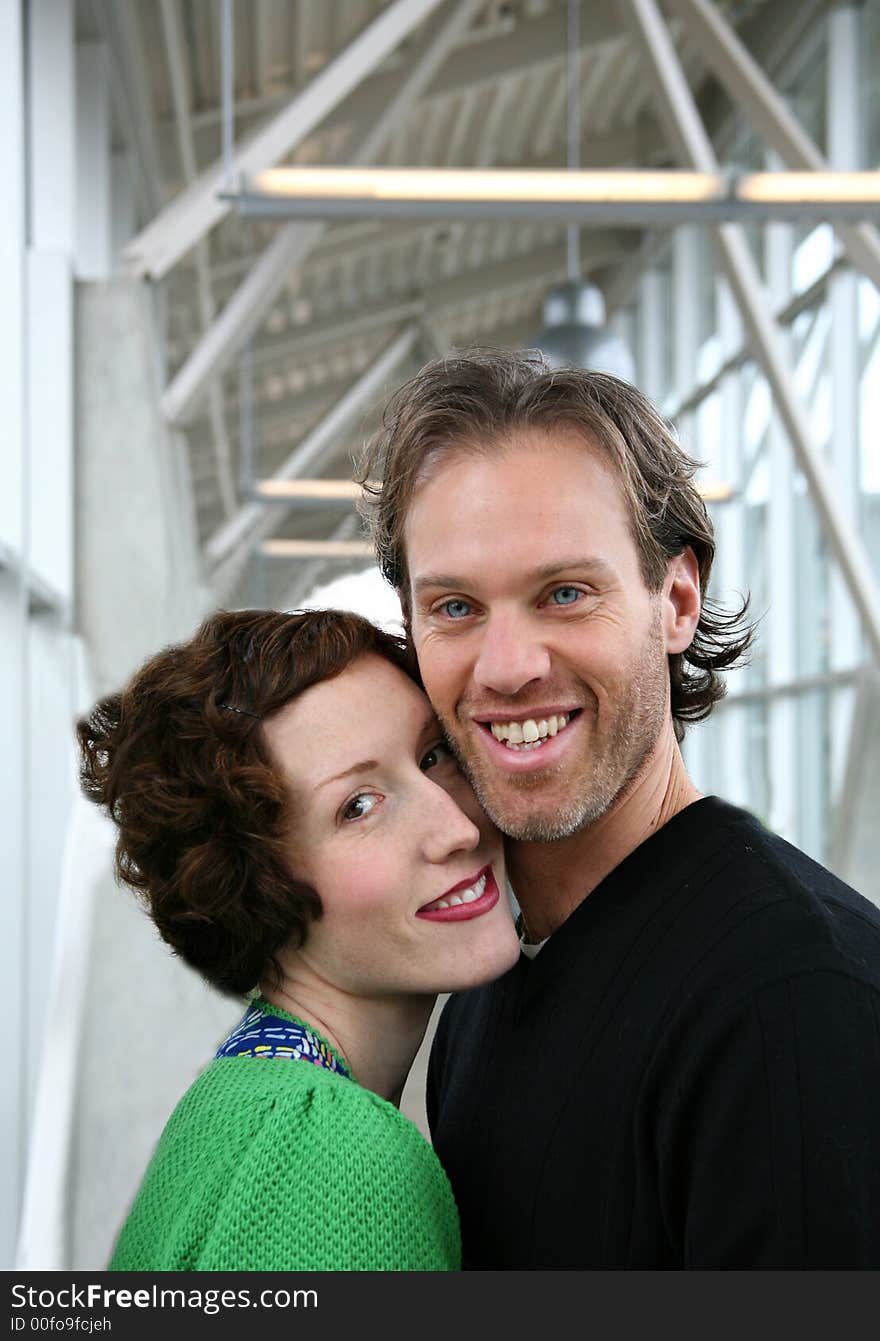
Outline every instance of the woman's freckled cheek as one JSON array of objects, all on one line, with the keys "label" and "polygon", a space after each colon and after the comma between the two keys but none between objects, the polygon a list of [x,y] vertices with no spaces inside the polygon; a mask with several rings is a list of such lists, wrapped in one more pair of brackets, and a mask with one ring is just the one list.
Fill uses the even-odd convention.
[{"label": "woman's freckled cheek", "polygon": [[344,913],[354,908],[360,913],[387,906],[389,885],[394,877],[386,871],[385,865],[371,857],[368,862],[365,855],[364,868],[361,872],[353,871],[350,859],[340,863],[335,880],[332,873],[328,872],[335,894],[325,901],[325,912],[337,909]]}]

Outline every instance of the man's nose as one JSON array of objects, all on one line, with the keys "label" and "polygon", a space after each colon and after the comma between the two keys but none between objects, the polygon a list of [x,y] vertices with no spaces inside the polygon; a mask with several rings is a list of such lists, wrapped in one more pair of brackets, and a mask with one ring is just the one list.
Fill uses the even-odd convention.
[{"label": "man's nose", "polygon": [[479,828],[464,812],[450,793],[425,774],[425,785],[420,812],[423,824],[425,857],[431,862],[442,863],[458,852],[465,853],[473,851],[480,844],[481,836]]},{"label": "man's nose", "polygon": [[528,625],[527,621],[506,613],[490,617],[484,628],[482,640],[474,671],[475,681],[480,687],[502,695],[513,696],[532,681],[546,677],[550,670],[550,655],[548,649],[535,635],[536,631]]}]

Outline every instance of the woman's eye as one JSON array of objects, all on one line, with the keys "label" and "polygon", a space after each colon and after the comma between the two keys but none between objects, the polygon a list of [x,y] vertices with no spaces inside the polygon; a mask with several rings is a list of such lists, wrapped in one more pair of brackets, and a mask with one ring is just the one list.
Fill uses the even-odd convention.
[{"label": "woman's eye", "polygon": [[439,608],[440,612],[444,614],[451,619],[455,620],[464,618],[471,613],[471,607],[469,603],[463,600],[457,599],[452,599],[443,603]]},{"label": "woman's eye", "polygon": [[455,762],[451,749],[445,742],[438,742],[422,758],[419,765],[422,771],[426,772],[444,763]]},{"label": "woman's eye", "polygon": [[340,819],[344,821],[358,820],[363,818],[374,810],[379,801],[379,797],[372,793],[359,793],[353,797],[345,804],[340,813]]},{"label": "woman's eye", "polygon": [[569,605],[575,603],[583,593],[578,588],[571,586],[560,586],[553,590],[551,594],[551,600],[558,605]]}]

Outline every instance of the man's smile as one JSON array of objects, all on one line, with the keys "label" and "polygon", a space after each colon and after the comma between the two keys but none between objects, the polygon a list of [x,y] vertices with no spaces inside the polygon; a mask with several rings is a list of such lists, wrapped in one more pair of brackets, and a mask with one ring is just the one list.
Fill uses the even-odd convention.
[{"label": "man's smile", "polygon": [[496,740],[517,751],[534,750],[563,731],[569,724],[575,714],[567,712],[559,713],[552,712],[545,715],[534,714],[523,719],[515,718],[505,721],[485,721],[480,724],[489,729]]},{"label": "man's smile", "polygon": [[529,711],[528,715],[490,717],[481,713],[470,715],[470,725],[477,727],[477,736],[488,758],[495,766],[507,773],[533,772],[559,763],[568,752],[580,732],[577,725],[584,709],[572,707],[565,711]]}]

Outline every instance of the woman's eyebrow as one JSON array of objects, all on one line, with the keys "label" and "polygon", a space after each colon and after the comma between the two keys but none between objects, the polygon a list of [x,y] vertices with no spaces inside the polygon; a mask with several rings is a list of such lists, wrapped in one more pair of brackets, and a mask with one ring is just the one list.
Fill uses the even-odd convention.
[{"label": "woman's eyebrow", "polygon": [[321,788],[333,782],[338,781],[358,773],[371,771],[379,767],[378,761],[372,759],[368,759],[354,764],[337,774],[325,779],[315,784],[315,789]]}]

